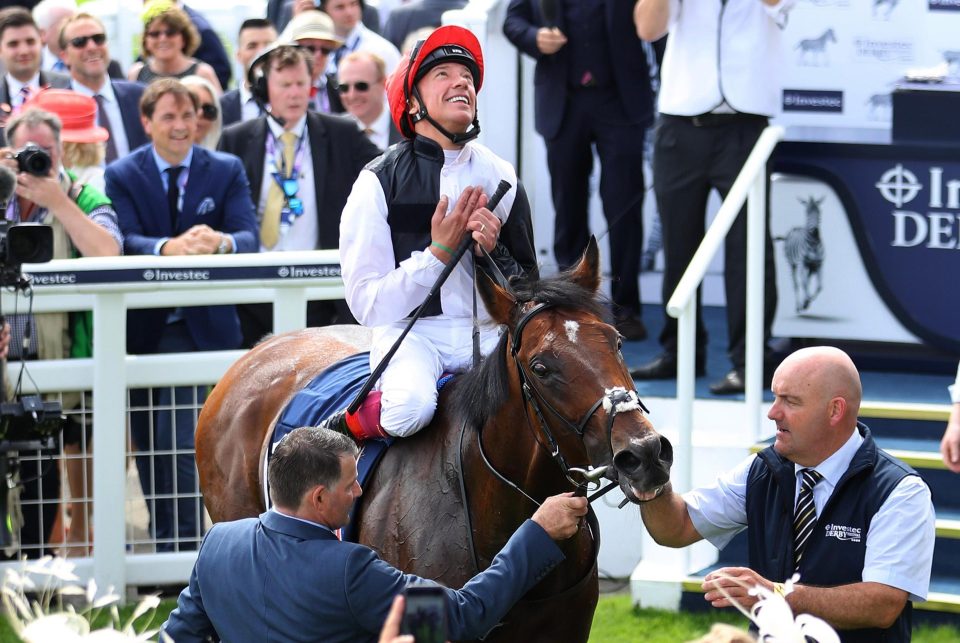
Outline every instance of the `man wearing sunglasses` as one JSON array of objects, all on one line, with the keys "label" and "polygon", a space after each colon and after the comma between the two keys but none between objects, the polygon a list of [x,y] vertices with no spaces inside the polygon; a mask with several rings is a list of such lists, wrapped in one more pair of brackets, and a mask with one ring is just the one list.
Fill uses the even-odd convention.
[{"label": "man wearing sunglasses", "polygon": [[[339,242],[339,220],[351,186],[364,165],[379,154],[379,150],[349,120],[309,110],[313,57],[301,47],[279,43],[253,61],[247,77],[258,99],[269,106],[269,115],[230,126],[223,131],[219,148],[241,158],[250,183],[250,190],[260,224],[260,251],[288,251],[338,248]],[[249,304],[238,307],[246,346],[250,346],[272,330],[272,315],[269,304]],[[308,303],[307,322],[311,326],[353,321],[343,302]]]},{"label": "man wearing sunglasses", "polygon": [[280,41],[295,43],[306,51],[312,58],[311,82],[312,90],[310,104],[310,109],[325,113],[342,113],[344,109],[336,93],[335,73],[326,73],[330,54],[342,45],[343,41],[335,35],[332,20],[323,12],[315,10],[307,10],[295,16],[281,35]]},{"label": "man wearing sunglasses", "polygon": [[375,54],[368,52],[354,52],[344,57],[339,66],[337,90],[346,112],[357,121],[359,127],[378,148],[383,149],[402,140],[402,136],[392,123],[386,104],[386,77],[384,61]]},{"label": "man wearing sunglasses", "polygon": [[39,30],[30,13],[21,7],[11,7],[0,11],[0,61],[6,70],[0,83],[0,143],[6,140],[3,131],[3,125],[13,110],[19,107],[41,87],[69,88],[69,77],[63,74],[41,70],[42,46]]},{"label": "man wearing sunglasses", "polygon": [[111,79],[108,74],[110,58],[105,27],[97,17],[86,13],[80,13],[65,21],[59,36],[63,60],[70,69],[70,88],[77,92],[95,98],[98,106],[97,123],[111,134],[107,141],[105,163],[110,163],[125,156],[131,151],[148,142],[139,115],[139,102],[144,90],[143,84]]}]

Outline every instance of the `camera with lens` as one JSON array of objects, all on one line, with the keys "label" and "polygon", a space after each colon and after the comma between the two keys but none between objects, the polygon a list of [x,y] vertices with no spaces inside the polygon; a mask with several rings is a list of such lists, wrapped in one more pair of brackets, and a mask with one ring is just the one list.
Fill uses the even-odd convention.
[{"label": "camera with lens", "polygon": [[37,176],[48,176],[52,165],[52,160],[50,155],[42,148],[34,143],[28,143],[22,148],[14,152],[13,157],[18,162],[19,171],[28,173]]}]

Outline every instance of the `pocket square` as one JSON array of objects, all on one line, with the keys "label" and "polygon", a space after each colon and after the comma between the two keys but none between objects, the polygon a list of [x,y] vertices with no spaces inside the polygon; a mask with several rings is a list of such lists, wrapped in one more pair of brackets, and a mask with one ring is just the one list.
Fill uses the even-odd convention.
[{"label": "pocket square", "polygon": [[216,207],[216,203],[212,197],[207,197],[202,200],[197,209],[197,216],[203,216],[214,211]]}]

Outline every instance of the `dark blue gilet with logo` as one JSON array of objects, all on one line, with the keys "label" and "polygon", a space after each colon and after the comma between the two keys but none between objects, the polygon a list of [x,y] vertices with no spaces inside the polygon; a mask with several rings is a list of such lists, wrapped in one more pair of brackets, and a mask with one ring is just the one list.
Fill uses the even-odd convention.
[{"label": "dark blue gilet with logo", "polygon": [[[431,219],[439,201],[441,172],[444,162],[444,150],[433,140],[416,135],[412,140],[405,140],[391,147],[365,167],[376,175],[382,187],[388,211],[387,216],[397,266],[416,251],[422,251],[431,244]],[[497,245],[490,255],[507,278],[524,274],[537,277],[537,267],[529,204],[522,185],[518,185],[514,203],[507,220],[502,226]],[[442,311],[440,298],[436,296],[424,316],[440,315]],[[477,263],[481,269],[486,269],[484,263]]]},{"label": "dark blue gilet with logo", "polygon": [[[861,582],[869,528],[873,516],[900,481],[908,475],[917,475],[914,470],[877,448],[868,428],[860,422],[858,428],[864,440],[824,508],[807,543],[799,571],[802,585],[832,586]],[[776,453],[772,446],[759,453],[749,472],[746,495],[750,567],[769,580],[780,583],[794,574],[793,530],[796,480],[794,464]],[[885,630],[875,629],[844,630],[838,632],[845,643],[907,642],[911,637],[912,603],[908,601],[903,611],[891,627]]]}]

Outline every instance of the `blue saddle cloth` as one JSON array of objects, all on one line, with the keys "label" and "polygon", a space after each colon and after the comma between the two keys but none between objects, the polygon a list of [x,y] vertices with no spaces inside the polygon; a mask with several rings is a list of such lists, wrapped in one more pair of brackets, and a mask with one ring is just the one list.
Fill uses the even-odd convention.
[{"label": "blue saddle cloth", "polygon": [[[270,450],[271,455],[277,443],[290,432],[298,427],[315,426],[334,413],[347,407],[360,390],[370,374],[368,351],[339,360],[323,371],[294,396],[281,413],[275,427]],[[365,441],[358,463],[358,481],[363,486],[393,439]],[[343,540],[353,541],[356,531],[351,514],[351,524],[342,530]]]}]

